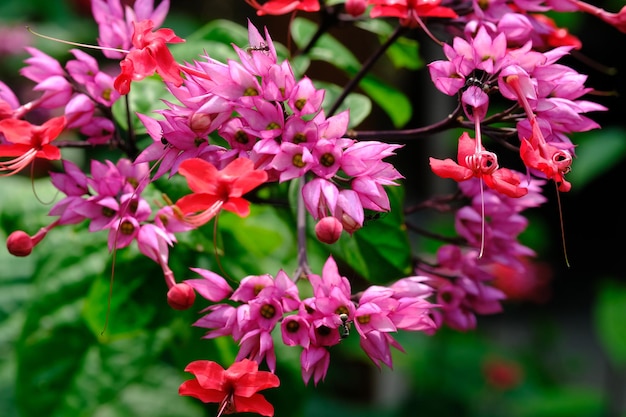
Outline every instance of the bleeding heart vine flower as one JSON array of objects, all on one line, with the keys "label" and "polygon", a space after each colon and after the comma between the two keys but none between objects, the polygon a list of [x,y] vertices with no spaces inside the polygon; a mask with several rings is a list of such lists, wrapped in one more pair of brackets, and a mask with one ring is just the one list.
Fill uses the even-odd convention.
[{"label": "bleeding heart vine flower", "polygon": [[185,177],[193,193],[183,197],[176,202],[175,206],[178,212],[182,215],[184,220],[191,225],[198,227],[206,223],[218,214],[222,209],[233,212],[244,218],[249,214],[249,202],[241,197],[246,193],[266,182],[268,178],[266,171],[254,169],[254,164],[250,159],[242,158],[235,159],[222,170],[218,170],[213,164],[198,158],[194,158],[184,161],[179,168],[179,173]]},{"label": "bleeding heart vine flower", "polygon": [[250,412],[270,417],[274,415],[274,407],[258,392],[265,389],[278,387],[280,383],[279,378],[271,372],[259,371],[257,363],[248,359],[244,359],[233,364],[226,371],[218,364],[212,361],[202,360],[191,362],[184,370],[194,375],[195,379],[186,381],[179,387],[179,394],[194,397],[206,403],[220,403],[217,416],[238,412]]},{"label": "bleeding heart vine flower", "polygon": [[6,141],[0,141],[0,157],[13,157],[15,158],[0,162],[0,176],[10,176],[16,174],[28,166],[31,162],[37,158],[52,160],[58,160],[62,157],[59,148],[51,144],[65,128],[66,123],[64,115],[49,120],[40,126],[34,125],[24,120],[20,120],[11,118],[0,120],[0,133],[3,134]]}]

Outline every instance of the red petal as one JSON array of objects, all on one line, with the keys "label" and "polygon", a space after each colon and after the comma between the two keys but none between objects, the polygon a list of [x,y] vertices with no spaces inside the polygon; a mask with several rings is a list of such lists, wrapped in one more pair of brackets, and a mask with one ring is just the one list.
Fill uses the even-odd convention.
[{"label": "red petal", "polygon": [[225,370],[218,364],[216,362],[204,360],[200,360],[189,363],[185,369],[185,371],[193,374],[197,378],[199,385],[205,389],[219,390],[222,389],[225,381]]},{"label": "red petal", "polygon": [[257,362],[248,359],[244,359],[234,363],[225,371],[225,378],[233,381],[237,380],[247,374],[252,373],[256,373],[258,370],[258,366]]},{"label": "red petal", "polygon": [[256,394],[250,397],[245,397],[235,396],[234,399],[235,412],[251,412],[259,414],[263,416],[270,417],[274,415],[274,409],[272,405],[260,394]]},{"label": "red petal", "polygon": [[475,139],[471,138],[467,132],[463,132],[463,133],[459,138],[457,160],[462,166],[466,166],[465,161],[467,156],[475,154],[477,150],[476,147],[476,143]]},{"label": "red petal", "polygon": [[29,145],[19,144],[12,145],[8,144],[6,145],[0,145],[0,157],[13,157],[20,156],[33,148]]},{"label": "red petal", "polygon": [[229,198],[222,208],[225,210],[235,213],[241,217],[245,217],[249,215],[250,211],[250,203],[246,200],[242,198],[237,197],[233,198]]},{"label": "red petal", "polygon": [[192,158],[182,162],[179,167],[178,172],[186,178],[189,186],[192,191],[202,193],[215,194],[217,190],[218,169],[214,165],[204,160],[197,158]]},{"label": "red petal", "polygon": [[183,214],[190,214],[204,211],[213,206],[220,200],[217,196],[210,194],[202,193],[197,194],[190,194],[182,197],[176,202],[176,206],[181,210]]},{"label": "red petal", "polygon": [[45,145],[37,152],[36,157],[51,160],[57,160],[61,159],[61,154],[60,149],[52,145]]},{"label": "red petal", "polygon": [[275,374],[266,371],[250,372],[243,376],[236,381],[235,388],[235,396],[250,397],[257,392],[269,388],[274,388],[280,386],[280,380]]},{"label": "red petal", "polygon": [[444,160],[440,160],[433,157],[429,158],[432,171],[437,175],[443,178],[449,178],[453,179],[458,182],[466,180],[472,177],[473,175],[472,171],[469,169],[456,163],[452,159],[448,158]]},{"label": "red petal", "polygon": [[45,145],[49,143],[58,137],[65,127],[66,123],[66,120],[64,116],[61,116],[50,119],[43,124],[40,128],[43,139],[41,144]]},{"label": "red petal", "polygon": [[520,198],[528,193],[527,187],[519,187],[520,182],[519,177],[511,171],[505,168],[501,168],[493,173],[492,175],[487,175],[483,176],[486,185],[498,192],[513,198]]},{"label": "red petal", "polygon": [[220,390],[206,389],[201,386],[196,379],[183,382],[179,388],[179,395],[191,396],[198,399],[203,402],[207,403],[220,402],[226,397],[226,393]]},{"label": "red petal", "polygon": [[4,134],[5,138],[12,143],[17,144],[31,145],[31,139],[33,132],[33,125],[32,125],[26,121],[18,119],[5,119],[0,121],[0,132]]}]

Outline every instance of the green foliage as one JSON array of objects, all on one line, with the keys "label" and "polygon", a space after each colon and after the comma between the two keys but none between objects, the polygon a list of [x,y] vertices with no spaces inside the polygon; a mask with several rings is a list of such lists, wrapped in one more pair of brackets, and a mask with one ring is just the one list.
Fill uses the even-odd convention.
[{"label": "green foliage", "polygon": [[[423,67],[424,63],[419,55],[419,45],[417,41],[404,37],[400,37],[397,41],[393,43],[387,51],[387,55],[397,70],[403,68],[411,70],[417,70]],[[377,19],[359,21],[356,26],[373,33],[380,37],[381,42],[392,35],[394,28],[386,21]]]},{"label": "green foliage", "polygon": [[614,366],[622,370],[626,369],[626,333],[624,325],[624,318],[626,314],[626,287],[623,283],[619,283],[612,280],[607,280],[600,286],[594,311],[595,326],[598,334],[599,339],[611,362]]},{"label": "green foliage", "polygon": [[607,128],[577,136],[576,143],[579,145],[576,150],[576,157],[572,165],[572,171],[567,174],[567,179],[573,183],[572,191],[581,189],[610,170],[615,167],[626,158],[626,141],[624,140],[626,133],[624,129],[617,127],[607,127]]}]

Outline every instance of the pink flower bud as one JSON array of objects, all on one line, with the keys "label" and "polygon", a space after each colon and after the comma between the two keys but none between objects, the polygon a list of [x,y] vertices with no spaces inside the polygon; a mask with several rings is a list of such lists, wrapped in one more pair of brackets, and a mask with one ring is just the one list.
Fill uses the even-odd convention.
[{"label": "pink flower bud", "polygon": [[32,239],[28,234],[23,231],[19,230],[10,234],[7,240],[7,248],[10,253],[15,256],[24,257],[30,255],[34,246]]},{"label": "pink flower bud", "polygon": [[343,229],[342,225],[340,221],[334,217],[329,216],[323,218],[316,224],[315,228],[315,232],[318,239],[319,240],[324,243],[331,244],[335,243],[340,237]]},{"label": "pink flower bud", "polygon": [[189,285],[185,283],[179,283],[172,286],[169,290],[167,294],[167,301],[170,306],[174,309],[179,310],[185,310],[191,307],[195,300],[196,295],[194,289]]},{"label": "pink flower bud", "polygon": [[345,5],[346,12],[352,16],[357,17],[364,13],[367,7],[366,0],[346,0]]},{"label": "pink flower bud", "polygon": [[189,124],[191,129],[195,132],[203,132],[207,130],[210,126],[212,121],[211,115],[204,113],[197,112],[192,115],[189,119]]}]

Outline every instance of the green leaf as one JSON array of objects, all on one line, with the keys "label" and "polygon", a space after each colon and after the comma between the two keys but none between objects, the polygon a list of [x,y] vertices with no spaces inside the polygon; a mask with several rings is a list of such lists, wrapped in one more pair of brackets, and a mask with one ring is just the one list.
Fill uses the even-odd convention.
[{"label": "green leaf", "polygon": [[599,392],[595,390],[573,387],[562,386],[543,390],[540,395],[520,401],[517,407],[519,417],[576,417],[581,416],[598,417],[603,415],[604,405],[603,395]]},{"label": "green leaf", "polygon": [[[279,209],[271,206],[251,205],[251,214],[243,219],[228,212],[223,212],[220,216],[218,222],[218,232],[223,243],[223,253],[221,257],[221,264],[228,273],[237,279],[250,275],[270,273],[274,275],[282,268],[289,274],[296,269],[297,250],[294,229],[294,225],[288,222],[285,217],[279,213]],[[213,257],[213,248],[209,248]]]},{"label": "green leaf", "polygon": [[[417,41],[405,37],[401,37],[385,52],[397,70],[398,69],[405,68],[411,70],[416,70],[423,67],[424,63],[419,54],[419,45]],[[394,28],[386,21],[378,19],[371,19],[358,22],[355,26],[380,36],[381,42],[392,35]]]},{"label": "green leaf", "polygon": [[573,190],[577,189],[581,189],[614,167],[626,157],[626,130],[619,128],[607,128],[592,132],[587,132],[583,135],[578,135],[579,140],[577,140],[576,157],[573,163],[571,172],[567,175],[567,179],[573,183]]},{"label": "green leaf", "polygon": [[132,83],[131,90],[127,96],[128,100],[128,109],[126,100],[122,97],[113,104],[112,111],[116,123],[120,125],[123,130],[128,131],[128,120],[130,111],[130,122],[133,132],[137,135],[144,135],[147,131],[143,124],[136,115],[136,113],[144,114],[155,118],[154,111],[166,107],[161,101],[166,99],[171,100],[174,98],[158,75],[156,75]]},{"label": "green leaf", "polygon": [[626,285],[612,281],[607,281],[600,288],[594,310],[595,327],[600,341],[604,349],[607,353],[612,363],[616,366],[626,369],[626,332],[624,326],[624,321],[626,318]]},{"label": "green leaf", "polygon": [[[338,109],[337,113],[348,109],[350,112],[349,128],[354,128],[360,124],[371,112],[372,105],[370,99],[364,95],[356,93],[351,93],[346,98]],[[323,107],[327,109],[334,103],[341,93],[341,88],[333,84],[316,81],[315,84],[316,88],[324,89],[326,92],[324,98]]]},{"label": "green leaf", "polygon": [[[229,20],[223,19],[217,19],[209,22],[187,37],[184,43],[176,44],[171,45],[170,49],[177,60],[190,61],[198,59],[203,50],[212,58],[225,63],[229,59],[238,59],[237,55],[232,45],[235,45],[243,49],[249,46],[248,35],[248,28]],[[273,42],[279,59],[283,59],[287,57],[289,53],[286,47],[277,42]],[[258,27],[261,34],[264,35],[263,28]]]},{"label": "green leaf", "polygon": [[[359,87],[386,112],[395,127],[401,127],[411,119],[412,109],[409,99],[402,92],[371,74],[367,74],[359,83]],[[356,75],[361,67],[361,64],[351,51],[329,34],[323,34],[310,51],[308,56],[313,60],[317,60],[329,63],[342,70],[352,77]],[[292,35],[297,45],[301,48],[305,46],[316,30],[315,24],[305,19],[296,18],[292,25]]]}]

